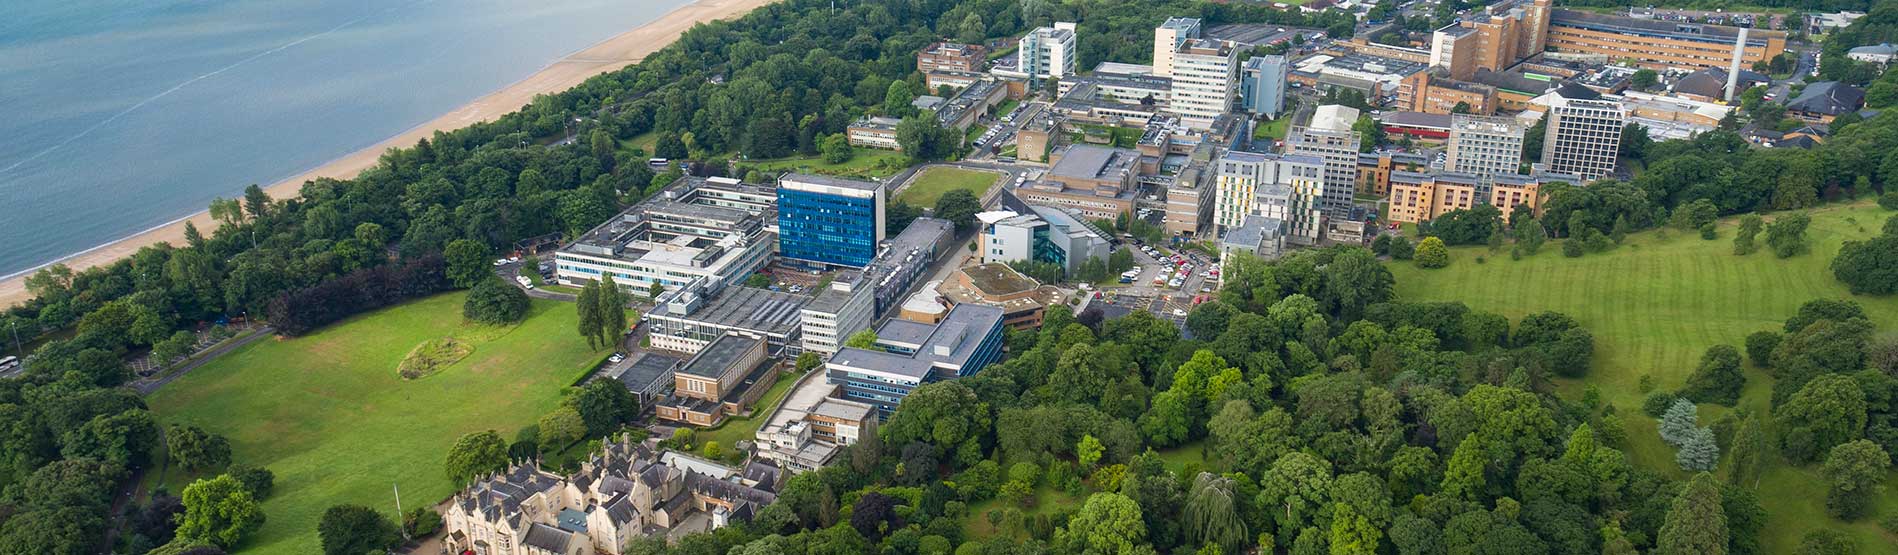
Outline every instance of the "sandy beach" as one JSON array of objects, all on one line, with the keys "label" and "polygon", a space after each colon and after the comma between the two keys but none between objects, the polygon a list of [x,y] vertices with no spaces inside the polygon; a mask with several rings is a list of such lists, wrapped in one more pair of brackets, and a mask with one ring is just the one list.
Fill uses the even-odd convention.
[{"label": "sandy beach", "polygon": [[[437,132],[461,128],[517,111],[538,95],[565,91],[596,75],[630,66],[674,41],[696,23],[735,18],[775,0],[698,0],[648,23],[557,60],[527,78],[388,139],[267,187],[265,191],[277,198],[295,197],[304,182],[322,177],[348,179],[375,165],[382,153],[391,148],[412,146],[421,139]],[[194,222],[202,230],[214,229],[207,212],[201,212],[189,218],[143,232],[58,261],[78,270],[108,264],[136,253],[141,247],[167,242],[181,245],[186,221]],[[0,306],[10,306],[30,299],[22,276],[0,281]],[[241,196],[241,185],[234,183],[230,196]]]}]

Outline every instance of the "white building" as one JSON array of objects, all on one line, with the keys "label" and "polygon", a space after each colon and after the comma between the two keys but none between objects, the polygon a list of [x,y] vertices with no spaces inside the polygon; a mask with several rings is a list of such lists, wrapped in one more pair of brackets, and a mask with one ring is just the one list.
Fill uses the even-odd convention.
[{"label": "white building", "polygon": [[1360,138],[1352,128],[1361,113],[1357,109],[1339,105],[1324,105],[1316,109],[1308,126],[1292,128],[1287,138],[1288,153],[1317,157],[1323,161],[1323,183],[1318,207],[1329,217],[1338,218],[1347,217],[1352,207],[1356,184]]},{"label": "white building", "polygon": [[557,279],[563,285],[580,286],[610,275],[621,288],[645,296],[654,283],[671,291],[700,278],[719,287],[742,281],[768,261],[773,240],[766,213],[775,202],[775,193],[765,187],[743,184],[733,179],[684,177],[665,188],[660,194],[627,210],[590,231],[556,253]]},{"label": "white building", "polygon": [[1863,46],[1850,49],[1847,54],[1848,58],[1856,61],[1884,65],[1889,63],[1894,57],[1898,57],[1898,46],[1890,43],[1880,43],[1882,44]]},{"label": "white building", "polygon": [[994,211],[977,214],[982,224],[981,242],[983,263],[1004,263],[1027,260],[1059,264],[1072,276],[1088,259],[1099,257],[1104,259],[1112,253],[1107,234],[1066,209],[1030,204],[1031,213],[1021,214],[1010,211]]},{"label": "white building", "polygon": [[1072,22],[1056,22],[1053,27],[1043,27],[1035,29],[1022,37],[1018,45],[1016,71],[1033,78],[1061,78],[1075,73],[1078,55],[1076,31],[1076,24]]},{"label": "white building", "polygon": [[1208,128],[1214,119],[1229,112],[1238,97],[1240,66],[1237,47],[1229,41],[1218,41],[1199,38],[1200,20],[1192,18],[1171,18],[1154,30],[1154,74],[1171,79],[1168,97],[1168,111],[1179,115],[1185,123],[1200,129]]},{"label": "white building", "polygon": [[1201,20],[1197,18],[1179,18],[1175,17],[1167,20],[1155,30],[1154,36],[1152,73],[1159,76],[1172,76],[1174,55],[1187,41],[1200,37]]},{"label": "white building", "polygon": [[1518,174],[1520,169],[1525,128],[1514,118],[1484,116],[1465,114],[1453,114],[1445,165],[1447,170],[1484,176],[1500,174]]},{"label": "white building", "polygon": [[1229,151],[1213,162],[1217,195],[1215,202],[1215,223],[1223,230],[1229,231],[1242,227],[1251,216],[1263,216],[1283,222],[1276,229],[1285,237],[1301,243],[1310,244],[1315,242],[1322,228],[1323,214],[1320,207],[1325,186],[1323,178],[1324,160],[1310,155],[1277,155],[1235,151]]},{"label": "white building", "polygon": [[1259,184],[1276,184],[1277,156],[1243,151],[1228,151],[1212,163],[1217,194],[1214,203],[1214,222],[1220,229],[1238,228],[1254,210],[1254,196]]},{"label": "white building", "polygon": [[1610,175],[1615,169],[1621,135],[1627,115],[1619,102],[1610,100],[1573,98],[1558,95],[1551,99],[1541,162],[1543,171],[1576,175],[1586,180],[1596,180]]},{"label": "white building", "polygon": [[836,276],[827,287],[815,293],[811,301],[802,307],[802,349],[826,355],[835,353],[852,334],[869,327],[875,312],[874,287],[868,283],[862,283],[861,273],[845,271],[845,275]]}]

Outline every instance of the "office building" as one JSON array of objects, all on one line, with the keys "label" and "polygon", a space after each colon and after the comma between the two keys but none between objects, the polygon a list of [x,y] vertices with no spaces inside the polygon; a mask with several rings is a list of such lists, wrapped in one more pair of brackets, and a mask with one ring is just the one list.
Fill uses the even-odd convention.
[{"label": "office building", "polygon": [[1040,27],[1023,36],[1019,42],[1013,72],[1033,79],[1060,78],[1075,74],[1078,55],[1076,31],[1076,24],[1072,22],[1057,22],[1051,27]]},{"label": "office building", "polygon": [[851,146],[889,150],[902,151],[901,145],[897,139],[896,129],[901,119],[884,116],[864,116],[846,127],[846,140]]},{"label": "office building", "polygon": [[[1170,234],[1197,238],[1209,232],[1209,226],[1216,226],[1215,207],[1219,189],[1211,171],[1210,161],[1193,160],[1180,170],[1164,190],[1166,205],[1164,228]],[[1211,144],[1204,150],[1213,151]]]},{"label": "office building", "polygon": [[1197,18],[1182,18],[1174,17],[1167,20],[1160,26],[1156,28],[1154,33],[1153,64],[1150,69],[1156,75],[1170,78],[1173,74],[1173,66],[1175,53],[1190,40],[1200,38],[1201,20]]},{"label": "office building", "polygon": [[1520,172],[1525,127],[1516,118],[1479,116],[1465,114],[1452,115],[1453,122],[1446,155],[1445,170],[1478,175],[1516,174]]},{"label": "office building", "polygon": [[1123,104],[1147,104],[1155,106],[1164,106],[1168,104],[1173,86],[1173,79],[1152,74],[1107,72],[1098,69],[1090,75],[1078,75],[1064,78],[1057,84],[1057,93],[1062,97],[1068,97],[1076,87],[1092,86],[1091,98]]},{"label": "office building", "polygon": [[730,333],[764,340],[770,354],[793,357],[801,352],[800,308],[810,300],[808,296],[743,286],[714,289],[696,281],[685,287],[662,294],[653,308],[646,315],[649,327],[648,336],[653,348],[689,354],[697,353],[711,342]]},{"label": "office building", "polygon": [[872,322],[898,303],[902,295],[923,276],[929,265],[953,247],[955,227],[951,221],[920,216],[896,236],[881,243],[876,257],[860,271],[846,271],[834,277],[828,286],[814,293],[811,301],[801,307],[803,348],[828,355],[835,352],[851,335],[869,327]]},{"label": "office building", "polygon": [[1359,117],[1358,109],[1337,105],[1325,105],[1317,108],[1308,126],[1293,128],[1287,135],[1287,152],[1316,157],[1324,162],[1324,176],[1319,207],[1330,218],[1346,218],[1352,205],[1356,179],[1360,139],[1351,127]]},{"label": "office building", "polygon": [[972,375],[1001,358],[1003,343],[1003,309],[977,304],[961,304],[950,310],[941,322],[934,325],[899,319],[888,320],[877,331],[877,339],[872,349],[843,347],[825,363],[827,383],[838,386],[843,398],[876,406],[881,418],[887,418],[910,392],[922,384]]},{"label": "office building", "polygon": [[1576,175],[1586,180],[1597,180],[1609,175],[1615,170],[1621,134],[1627,117],[1619,102],[1579,93],[1568,87],[1563,88],[1568,94],[1554,94],[1547,115],[1546,131],[1541,162],[1543,171]]},{"label": "office building", "polygon": [[875,407],[868,404],[825,396],[810,404],[792,405],[800,400],[794,396],[772,415],[772,420],[761,426],[755,434],[758,456],[792,472],[807,472],[826,466],[846,447],[875,432],[878,419]]},{"label": "office building", "polygon": [[965,44],[949,42],[937,42],[924,47],[917,55],[917,71],[923,73],[940,71],[959,72],[983,72],[987,56],[987,49],[980,45]]},{"label": "office building", "polygon": [[1014,193],[1023,201],[1029,204],[1072,208],[1080,212],[1085,219],[1111,219],[1133,212],[1136,178],[1141,172],[1141,157],[1137,151],[1081,144],[1068,147],[1056,153],[1053,166],[1042,179],[1025,182]]},{"label": "office building", "polygon": [[775,218],[775,196],[768,187],[744,184],[735,179],[684,177],[665,187],[660,193],[626,210],[584,234],[555,254],[557,280],[563,285],[580,286],[610,275],[621,288],[644,297],[655,283],[670,291],[700,278],[721,287],[744,280],[769,260],[772,243],[767,223]]},{"label": "office building", "polygon": [[1171,61],[1171,88],[1167,110],[1180,116],[1183,122],[1197,129],[1209,128],[1214,119],[1231,111],[1238,94],[1239,68],[1238,51],[1232,43],[1205,39],[1188,39],[1173,53]]},{"label": "office building", "polygon": [[982,226],[981,241],[983,263],[1005,263],[1025,260],[1058,264],[1073,276],[1089,258],[1104,258],[1111,254],[1110,235],[1065,209],[1043,206],[1030,206],[1030,213],[1018,213],[1011,211],[991,211],[977,214]]},{"label": "office building", "polygon": [[831,282],[814,293],[811,301],[801,308],[802,322],[802,349],[826,355],[836,352],[851,334],[869,327],[875,316],[873,284],[864,281],[860,272],[845,271],[834,277]]},{"label": "office building", "polygon": [[1240,82],[1241,106],[1245,112],[1276,119],[1284,109],[1284,99],[1290,65],[1285,56],[1269,55],[1248,58],[1242,67]]},{"label": "office building", "polygon": [[1437,171],[1421,172],[1399,171],[1392,173],[1388,217],[1391,222],[1415,223],[1433,220],[1450,211],[1465,210],[1484,204],[1496,207],[1507,221],[1518,205],[1526,205],[1533,211],[1540,208],[1539,190],[1546,184],[1555,182],[1580,183],[1580,177],[1569,175],[1545,174],[1528,175],[1502,174],[1482,176],[1465,173]]},{"label": "office building", "polygon": [[766,344],[762,340],[737,334],[728,334],[711,341],[674,373],[675,380],[672,396],[654,402],[655,417],[660,420],[701,427],[716,426],[728,416],[742,413],[776,382],[775,372],[766,355]]},{"label": "office building", "polygon": [[882,183],[806,174],[787,174],[780,178],[777,191],[778,201],[779,253],[784,258],[820,265],[862,267],[875,256],[878,243],[884,238],[886,191]]}]

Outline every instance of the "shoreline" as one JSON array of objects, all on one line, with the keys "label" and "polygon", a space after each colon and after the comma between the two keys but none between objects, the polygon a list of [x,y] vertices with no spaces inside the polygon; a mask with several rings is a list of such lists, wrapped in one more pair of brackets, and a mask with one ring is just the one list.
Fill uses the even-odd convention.
[{"label": "shoreline", "polygon": [[[776,0],[696,0],[639,26],[560,57],[526,77],[368,147],[341,156],[263,187],[273,199],[295,198],[305,182],[319,178],[351,179],[377,164],[384,152],[391,148],[408,147],[438,131],[455,130],[520,110],[537,96],[565,91],[596,75],[622,69],[675,42],[687,30],[698,23],[739,17]],[[185,223],[192,222],[202,230],[216,229],[207,211],[202,211],[81,251],[0,279],[0,307],[11,307],[33,297],[25,288],[25,279],[43,267],[64,263],[76,272],[113,263],[136,253],[141,248],[162,243],[183,244]]]}]

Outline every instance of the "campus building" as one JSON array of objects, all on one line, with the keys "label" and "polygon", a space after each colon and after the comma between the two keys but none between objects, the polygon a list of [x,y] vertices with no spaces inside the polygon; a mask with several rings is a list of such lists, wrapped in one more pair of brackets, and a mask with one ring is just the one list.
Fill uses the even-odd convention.
[{"label": "campus building", "polygon": [[1515,0],[1484,7],[1478,14],[1436,30],[1431,37],[1430,66],[1448,69],[1452,78],[1466,81],[1478,70],[1501,71],[1532,55],[1543,52],[1551,18],[1551,0]]},{"label": "campus building", "polygon": [[824,365],[828,383],[838,386],[844,398],[876,406],[881,418],[887,418],[910,392],[922,384],[972,375],[1001,358],[1003,343],[1003,311],[996,307],[965,303],[952,308],[941,322],[933,325],[893,318],[877,330],[877,339],[871,350],[844,346]]},{"label": "campus building", "polygon": [[900,119],[884,116],[865,116],[851,123],[846,129],[846,140],[851,146],[889,150],[901,152],[902,148],[897,138],[896,128],[900,123]]},{"label": "campus building", "polygon": [[1053,286],[1043,285],[1002,263],[985,263],[959,268],[935,288],[936,295],[951,306],[971,303],[998,307],[1004,311],[1003,325],[1018,330],[1033,330],[1041,325],[1046,307],[1059,305],[1065,297],[1061,291]]},{"label": "campus building", "polygon": [[1319,206],[1329,218],[1347,218],[1353,204],[1360,139],[1352,127],[1359,117],[1358,109],[1337,105],[1325,105],[1317,108],[1308,126],[1293,128],[1287,136],[1287,149],[1289,153],[1316,157],[1324,161],[1324,176]]},{"label": "campus building", "polygon": [[977,214],[982,226],[981,238],[982,260],[986,263],[1004,263],[1024,260],[1057,264],[1073,276],[1089,258],[1105,258],[1111,254],[1112,245],[1107,234],[1068,210],[1044,206],[1030,206],[1031,212],[993,211]]},{"label": "campus building", "polygon": [[961,72],[978,72],[983,71],[987,56],[987,49],[981,45],[977,45],[948,42],[937,42],[924,47],[917,55],[917,71],[923,73],[940,71]]},{"label": "campus building", "polygon": [[[1164,228],[1170,234],[1196,238],[1208,232],[1208,227],[1215,225],[1215,203],[1219,190],[1213,176],[1209,160],[1195,160],[1191,161],[1178,172],[1164,190],[1166,204]],[[1209,145],[1205,145],[1208,152],[1215,150]],[[1195,149],[1196,156],[1200,149]]]},{"label": "campus building", "polygon": [[884,238],[886,191],[882,183],[796,173],[781,176],[777,190],[778,204],[779,254],[784,258],[825,266],[863,267],[875,256],[878,243]]},{"label": "campus building", "polygon": [[1015,63],[1012,73],[1033,79],[1062,78],[1075,73],[1078,56],[1076,24],[1072,22],[1057,22],[1051,27],[1040,27],[1024,35],[1018,43]]},{"label": "campus building", "polygon": [[1186,18],[1174,17],[1168,19],[1161,25],[1155,28],[1151,71],[1156,75],[1170,78],[1173,74],[1174,54],[1190,40],[1200,38],[1201,20],[1197,18]]},{"label": "campus building", "polygon": [[1570,175],[1542,174],[1532,175],[1498,174],[1485,176],[1465,173],[1433,171],[1429,172],[1398,171],[1392,173],[1388,217],[1391,222],[1415,223],[1432,220],[1450,211],[1465,210],[1484,204],[1496,207],[1507,221],[1518,205],[1526,205],[1533,211],[1540,209],[1539,193],[1543,185],[1554,182],[1579,183],[1581,178]]},{"label": "campus building", "polygon": [[1055,155],[1053,166],[1042,179],[1023,183],[1014,193],[1027,204],[1073,208],[1087,219],[1111,219],[1133,212],[1136,176],[1141,172],[1139,153],[1129,150],[1081,144],[1069,146]]},{"label": "campus building", "polygon": [[826,396],[811,404],[792,406],[796,399],[789,399],[755,434],[758,456],[792,472],[812,471],[827,465],[848,446],[869,434],[874,434],[879,419],[874,405]]},{"label": "campus building", "polygon": [[649,326],[648,337],[653,348],[694,355],[711,342],[731,333],[764,340],[767,351],[777,356],[795,357],[801,350],[800,308],[810,300],[808,296],[750,287],[713,288],[701,282],[694,282],[684,287],[663,293],[646,316]]},{"label": "campus building", "polygon": [[1276,184],[1276,165],[1279,158],[1275,155],[1241,151],[1226,151],[1212,163],[1212,172],[1217,194],[1213,205],[1214,223],[1222,229],[1237,228],[1254,210],[1254,194],[1260,184]]},{"label": "campus building", "polygon": [[1609,176],[1615,170],[1622,129],[1626,121],[1626,113],[1619,102],[1581,93],[1569,87],[1565,87],[1552,96],[1547,115],[1546,131],[1541,162],[1543,171],[1576,175],[1590,181]]},{"label": "campus building", "polygon": [[1389,196],[1390,186],[1390,175],[1395,171],[1420,171],[1428,166],[1429,160],[1422,154],[1392,151],[1376,151],[1359,155],[1357,185],[1356,191],[1361,194],[1383,197]]},{"label": "campus building", "polygon": [[670,291],[700,279],[720,287],[741,281],[768,262],[773,238],[767,224],[777,217],[774,206],[776,196],[766,187],[741,183],[736,179],[683,177],[642,203],[629,208],[560,249],[555,255],[558,282],[577,287],[610,275],[622,289],[644,296],[654,283]]},{"label": "campus building", "polygon": [[1462,114],[1451,115],[1453,120],[1445,163],[1445,170],[1479,175],[1516,174],[1520,172],[1525,128],[1516,118],[1490,117]]},{"label": "campus building", "polygon": [[930,264],[953,247],[955,228],[953,223],[939,218],[919,217],[895,237],[881,243],[876,257],[860,271],[852,270],[841,272],[826,286],[812,293],[812,299],[801,307],[802,349],[827,355],[836,352],[851,335],[869,327],[872,322],[900,300],[900,296],[922,276]]},{"label": "campus building", "polygon": [[1741,44],[1739,56],[1742,67],[1751,67],[1756,63],[1770,60],[1785,51],[1787,39],[1785,32],[1653,19],[1641,19],[1559,9],[1552,12],[1546,41],[1550,48],[1563,53],[1597,55],[1609,60],[1632,60],[1639,67],[1660,70],[1666,69],[1691,70],[1710,67],[1729,67],[1734,57],[1736,44]]},{"label": "campus building", "polygon": [[1276,120],[1284,109],[1284,101],[1290,64],[1284,56],[1270,55],[1250,57],[1244,63],[1241,70],[1240,85],[1241,106],[1245,112]]},{"label": "campus building", "polygon": [[655,417],[659,420],[700,427],[718,426],[727,416],[743,413],[775,382],[775,372],[766,354],[766,345],[763,340],[733,333],[721,336],[705,346],[674,373],[674,386],[672,395],[654,402]]}]

